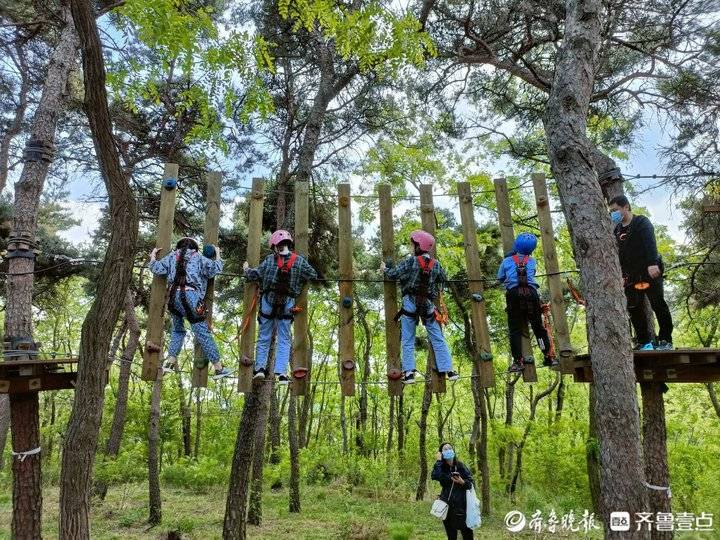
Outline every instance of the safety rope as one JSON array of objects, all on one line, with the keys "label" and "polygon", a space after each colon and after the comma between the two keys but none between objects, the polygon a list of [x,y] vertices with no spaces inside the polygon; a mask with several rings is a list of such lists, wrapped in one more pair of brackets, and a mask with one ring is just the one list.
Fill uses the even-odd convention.
[{"label": "safety rope", "polygon": [[672,498],[671,488],[668,486],[669,487],[658,486],[650,484],[649,483],[644,481],[643,483],[645,487],[652,490],[659,491],[666,491],[668,499]]},{"label": "safety rope", "polygon": [[251,304],[248,309],[245,310],[245,318],[244,316],[239,336],[246,334],[249,328],[252,317],[251,316],[257,305],[260,292],[258,288],[253,296]]},{"label": "safety rope", "polygon": [[568,288],[573,298],[578,305],[586,306],[587,302],[584,299],[581,294],[574,285],[571,279],[567,277],[567,282]]},{"label": "safety rope", "polygon": [[31,450],[20,452],[11,451],[12,456],[17,457],[18,457],[20,462],[24,462],[25,459],[29,456],[35,455],[40,453],[42,447],[38,447]]}]

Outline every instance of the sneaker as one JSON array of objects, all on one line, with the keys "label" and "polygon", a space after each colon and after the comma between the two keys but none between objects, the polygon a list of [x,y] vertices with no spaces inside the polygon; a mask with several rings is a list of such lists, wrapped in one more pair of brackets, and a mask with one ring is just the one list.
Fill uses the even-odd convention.
[{"label": "sneaker", "polygon": [[415,382],[415,371],[407,371],[409,372],[405,372],[405,374],[402,379],[402,383],[405,384],[414,384]]},{"label": "sneaker", "polygon": [[551,368],[559,366],[559,361],[554,357],[545,357],[543,363],[543,367],[547,367]]},{"label": "sneaker", "polygon": [[224,378],[226,378],[231,376],[231,372],[228,368],[224,367],[218,370],[216,368],[214,375],[212,376],[213,380],[218,380]]},{"label": "sneaker", "polygon": [[642,351],[650,351],[655,349],[655,348],[652,342],[650,342],[641,346],[637,349],[635,350]]},{"label": "sneaker", "polygon": [[162,366],[163,373],[172,373],[174,370],[177,363],[177,359],[175,357],[169,356],[165,359],[165,360]]},{"label": "sneaker", "polygon": [[513,373],[517,373],[522,372],[524,368],[523,361],[521,360],[513,360],[508,370],[508,372]]},{"label": "sneaker", "polygon": [[289,379],[287,375],[283,374],[278,374],[278,384],[281,385],[288,385],[289,383]]},{"label": "sneaker", "polygon": [[266,374],[267,374],[266,370],[263,368],[259,368],[261,369],[255,370],[253,372],[253,379],[256,380],[261,380],[266,378]]},{"label": "sneaker", "polygon": [[446,372],[447,379],[450,381],[456,381],[460,378],[458,373],[454,371],[451,370]]},{"label": "sneaker", "polygon": [[665,340],[660,340],[658,344],[655,348],[657,350],[673,350],[673,346],[672,342],[669,342]]}]

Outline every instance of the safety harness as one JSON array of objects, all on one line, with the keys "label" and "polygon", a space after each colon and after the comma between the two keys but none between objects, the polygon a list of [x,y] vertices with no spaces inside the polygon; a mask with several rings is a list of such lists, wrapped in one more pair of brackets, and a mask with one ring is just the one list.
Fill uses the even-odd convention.
[{"label": "safety harness", "polygon": [[[167,303],[168,309],[171,313],[179,317],[184,317],[192,324],[200,322],[206,319],[206,309],[204,299],[200,299],[195,307],[191,306],[186,293],[187,289],[195,290],[194,287],[188,287],[186,283],[186,274],[179,278],[177,271],[175,278],[169,290]],[[180,312],[175,305],[176,292],[180,290],[180,299],[184,312]],[[176,268],[181,262],[181,257],[179,253],[176,256]],[[195,251],[190,257],[197,255]]]},{"label": "safety harness", "polygon": [[513,254],[512,257],[516,265],[518,281],[518,291],[521,296],[529,296],[531,293],[531,287],[528,280],[527,268],[527,264],[530,258],[529,255],[524,255],[522,259],[516,254]]},{"label": "safety harness", "polygon": [[275,282],[272,290],[275,294],[274,300],[272,304],[272,308],[270,313],[259,312],[259,317],[269,319],[275,319],[294,320],[294,313],[284,314],[287,298],[290,294],[290,286],[291,270],[298,257],[297,253],[293,252],[286,262],[281,255],[276,256],[277,272]]},{"label": "safety harness", "polygon": [[426,259],[424,256],[420,255],[416,257],[419,267],[419,282],[414,292],[416,311],[410,312],[402,308],[398,312],[395,317],[396,322],[404,315],[414,318],[417,324],[421,319],[426,326],[429,321],[434,318],[439,321],[437,309],[423,315],[419,313],[420,309],[426,305],[429,294],[430,281],[432,270],[436,263],[436,260],[432,258]]}]

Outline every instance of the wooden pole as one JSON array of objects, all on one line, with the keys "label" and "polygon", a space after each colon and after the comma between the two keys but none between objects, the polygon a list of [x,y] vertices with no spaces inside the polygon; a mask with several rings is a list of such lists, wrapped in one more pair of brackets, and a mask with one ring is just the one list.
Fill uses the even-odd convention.
[{"label": "wooden pole", "polygon": [[[356,365],[354,358],[353,281],[339,281],[339,365],[342,392],[342,396],[353,396],[355,392],[355,377]],[[352,261],[352,234],[350,184],[340,184],[338,188],[339,262],[339,269],[340,279],[352,279],[353,268]]]},{"label": "wooden pole", "polygon": [[[142,373],[142,380],[155,382],[163,348],[164,331],[165,327],[164,320],[166,301],[167,280],[165,276],[154,275],[151,286],[146,337],[146,344],[144,350]],[[156,247],[160,248],[157,256],[158,260],[169,253],[174,222],[174,217],[177,188],[167,189],[163,185],[161,192],[159,215],[157,230]],[[177,179],[179,168],[177,164],[169,163],[165,165],[163,176],[163,183],[169,179]]]},{"label": "wooden pole", "polygon": [[[243,317],[242,330],[240,336],[240,362],[238,368],[238,391],[248,393],[252,388],[252,375],[255,352],[255,334],[257,309],[260,299],[253,301],[258,291],[258,284],[245,282],[243,298]],[[262,231],[262,222],[264,198],[262,178],[253,178],[248,221],[248,230],[246,259],[250,266],[254,268],[260,264],[260,242]]]},{"label": "wooden pole", "polygon": [[559,356],[561,373],[572,374],[573,370],[574,352],[571,345],[569,328],[567,319],[565,302],[563,296],[563,288],[555,243],[553,226],[545,175],[541,173],[536,173],[532,176],[538,215],[546,273],[548,274],[548,282],[551,300],[551,310],[556,339],[556,349]]},{"label": "wooden pole", "polygon": [[[482,298],[484,291],[481,280],[482,276],[480,257],[477,242],[477,229],[474,214],[474,210],[470,184],[466,182],[457,183],[460,202],[460,210],[463,232],[468,280],[468,287],[472,295],[478,295]],[[480,385],[484,388],[494,387],[495,382],[495,375],[492,360],[491,344],[485,304],[484,300],[471,299],[471,317],[478,353],[475,362],[479,364]]]},{"label": "wooden pole", "polygon": [[[505,178],[499,178],[494,180],[495,188],[496,201],[499,218],[501,236],[504,254],[511,252],[513,248],[515,236],[509,200],[507,185]],[[528,325],[524,326],[522,340],[522,351],[524,359],[532,356],[532,351],[529,333]],[[526,382],[537,382],[536,365],[534,363],[526,365],[523,371],[523,380]]]},{"label": "wooden pole", "polygon": [[[204,228],[204,244],[210,244],[217,246],[219,238],[219,229],[221,196],[222,176],[221,172],[208,172],[206,179],[206,214]],[[192,387],[207,387],[208,373],[208,361],[204,356],[201,348],[196,340],[194,348],[194,363],[192,377]],[[214,278],[209,280],[204,300],[206,308],[208,325],[212,330],[212,316],[214,296]]]},{"label": "wooden pole", "polygon": [[[436,222],[434,210],[434,205],[431,184],[421,184],[420,189],[421,223],[423,230],[434,236],[436,235]],[[435,355],[430,341],[428,339],[428,347],[427,370],[430,374],[432,390],[435,393],[446,393],[446,382],[445,375],[441,376],[436,366]],[[434,247],[430,254],[434,259],[436,256],[436,247]]]},{"label": "wooden pole", "polygon": [[[402,396],[402,383],[400,379],[393,379],[390,375],[394,377],[401,373],[400,350],[400,331],[399,324],[393,319],[398,311],[397,286],[395,280],[385,280],[384,287],[385,332],[388,378],[388,391],[391,396]],[[382,257],[386,264],[396,261],[394,240],[393,215],[391,192],[391,185],[381,183],[378,187],[380,214],[380,223],[382,246]]]},{"label": "wooden pole", "polygon": [[[304,396],[307,392],[307,385],[310,375],[311,359],[308,358],[308,341],[307,286],[305,286],[296,301],[296,305],[299,309],[294,322],[294,348],[292,359],[293,380],[291,390],[295,396]],[[307,258],[309,247],[309,233],[308,182],[297,181],[295,185],[295,250],[301,255]],[[304,376],[298,378],[302,370],[306,370]]]}]

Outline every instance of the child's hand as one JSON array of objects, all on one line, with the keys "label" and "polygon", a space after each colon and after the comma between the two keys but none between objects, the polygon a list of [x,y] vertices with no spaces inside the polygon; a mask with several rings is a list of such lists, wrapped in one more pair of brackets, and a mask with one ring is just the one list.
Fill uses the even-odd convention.
[{"label": "child's hand", "polygon": [[215,247],[214,245],[216,252],[216,260],[221,260],[221,250],[218,244]]},{"label": "child's hand", "polygon": [[380,272],[383,273],[384,273],[386,269],[386,265],[384,261],[381,261],[380,268]]},{"label": "child's hand", "polygon": [[150,261],[152,262],[156,261],[156,258],[157,254],[160,250],[160,248],[158,247],[156,247],[151,251],[150,256]]},{"label": "child's hand", "polygon": [[247,271],[250,267],[250,266],[247,260],[243,264],[243,271]]}]

